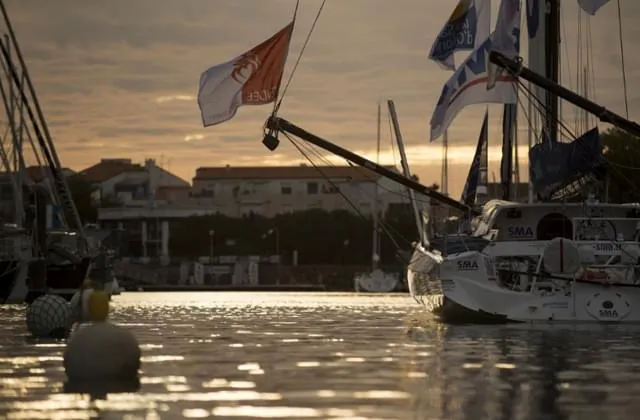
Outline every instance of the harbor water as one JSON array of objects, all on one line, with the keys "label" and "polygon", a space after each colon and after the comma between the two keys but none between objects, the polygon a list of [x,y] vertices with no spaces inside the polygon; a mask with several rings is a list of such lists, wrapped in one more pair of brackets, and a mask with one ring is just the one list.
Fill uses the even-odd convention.
[{"label": "harbor water", "polygon": [[139,340],[143,355],[140,390],[130,393],[109,394],[106,398],[92,398],[88,395],[64,393],[65,374],[61,362],[65,343],[35,342],[27,337],[23,306],[0,306],[0,419],[157,419],[212,418],[246,419],[267,418],[318,419],[580,419],[636,419],[640,408],[640,348],[639,341],[640,327],[582,326],[444,326],[422,312],[420,306],[405,295],[211,292],[207,293],[125,293],[114,297],[111,320],[132,330]]}]

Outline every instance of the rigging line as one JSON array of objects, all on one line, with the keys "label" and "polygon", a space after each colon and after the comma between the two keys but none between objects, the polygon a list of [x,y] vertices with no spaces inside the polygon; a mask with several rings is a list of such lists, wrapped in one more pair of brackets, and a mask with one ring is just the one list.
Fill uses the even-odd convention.
[{"label": "rigging line", "polygon": [[[312,165],[320,174],[345,200],[361,217],[364,217],[351,200],[342,193],[338,185],[324,174],[321,168],[314,163],[309,154],[304,153],[302,149],[306,149],[311,153],[316,155],[321,161],[325,160],[328,164],[328,166],[335,166],[325,158],[319,154],[315,147],[304,142],[300,142],[285,134],[288,139],[298,150]],[[412,242],[405,237],[397,230],[383,221],[379,221],[380,225],[384,225],[386,234],[391,238],[391,235],[394,234],[401,238],[404,243],[408,245]],[[407,199],[408,196],[381,186],[379,188],[396,196]],[[363,174],[367,175],[364,168],[356,165],[354,169]],[[373,198],[373,196],[362,189],[360,192],[368,198]],[[397,241],[393,241],[397,247]],[[351,166],[351,162],[347,161]],[[374,181],[374,179],[369,180]]]},{"label": "rigging line", "polygon": [[[632,182],[630,178],[626,177],[621,171],[614,167],[615,166],[624,167],[611,161],[603,156],[605,161],[611,168],[612,172],[619,176],[623,181],[625,181],[634,192],[640,192],[640,188],[639,188]],[[537,98],[533,94],[529,88],[518,78],[518,83],[521,89],[536,101],[539,108],[543,110],[546,109],[545,105]],[[562,121],[558,121],[561,128],[565,130],[568,134],[576,139],[575,137],[568,128]]]},{"label": "rigging line", "polygon": [[624,52],[623,33],[622,22],[621,5],[620,0],[618,0],[617,5],[618,19],[619,41],[621,56],[621,63],[622,69],[621,69],[623,81],[624,97],[626,117],[628,120],[629,116],[629,111],[627,83],[626,76],[625,57]]},{"label": "rigging line", "polygon": [[[332,162],[322,153],[318,147],[304,142],[300,142],[297,147],[306,149],[310,155],[313,155],[326,166],[335,168],[336,164]],[[405,199],[409,199],[410,195],[406,193],[402,193],[392,189],[379,185],[378,189],[393,196]],[[369,178],[371,171],[353,163],[347,160],[346,163],[366,178],[373,180],[372,178]],[[416,197],[416,202],[423,204],[430,203],[429,199],[419,194]]]},{"label": "rigging line", "polygon": [[[277,113],[280,107],[289,86],[292,80],[294,75],[312,35],[321,14],[326,3],[326,0],[323,0],[320,6],[310,29],[304,42],[300,52],[289,76],[286,83],[281,95],[277,103],[274,107],[273,116]],[[297,11],[297,5],[296,8]]]},{"label": "rigging line", "polygon": [[[526,92],[527,96],[534,99],[535,103],[533,104],[537,111],[539,112],[543,111],[548,112],[548,108],[542,101],[534,95],[532,91],[518,78],[517,82],[520,86],[520,88]],[[560,132],[565,133],[574,140],[578,138],[577,137],[562,120],[556,117],[555,120],[559,125],[559,129],[565,130]],[[514,74],[514,76],[518,76]]]},{"label": "rigging line", "polygon": [[[366,218],[364,214],[360,210],[341,190],[332,180],[327,177],[325,173],[321,170],[297,142],[288,134],[283,132],[283,134],[309,162],[322,176],[322,177],[334,187],[342,197],[356,213],[359,217]],[[398,250],[402,248],[400,246],[391,233],[388,226],[386,226],[386,223],[381,222],[380,226],[387,235],[389,239]],[[405,242],[410,243],[410,241],[406,238],[402,238]]]},{"label": "rigging line", "polygon": [[[329,167],[335,167],[335,165],[331,162],[318,151],[317,148],[304,142],[296,142],[298,149],[302,148],[307,150],[309,155],[314,155],[324,164]],[[409,194],[399,192],[390,188],[385,187],[381,185],[378,185],[379,190],[390,194],[395,197],[406,199],[410,198]],[[367,179],[373,181],[376,179],[370,177],[371,171],[357,165],[352,164],[349,160],[345,161],[355,170],[361,174]],[[422,198],[419,194],[416,198],[416,202],[423,204],[429,203],[429,198]],[[373,199],[373,195],[363,190],[359,191],[368,198]],[[321,168],[317,165],[313,167],[321,173]],[[331,185],[337,188],[332,180],[327,180]],[[311,158],[307,155],[306,157],[308,161]]]}]

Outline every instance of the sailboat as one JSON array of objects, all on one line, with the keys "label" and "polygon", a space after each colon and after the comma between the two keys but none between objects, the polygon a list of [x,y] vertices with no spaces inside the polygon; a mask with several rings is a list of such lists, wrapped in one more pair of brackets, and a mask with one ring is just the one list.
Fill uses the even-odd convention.
[{"label": "sailboat", "polygon": [[588,183],[601,177],[604,168],[598,129],[591,129],[571,143],[560,143],[558,133],[558,95],[596,115],[601,119],[638,135],[640,127],[558,86],[558,54],[560,15],[559,0],[545,2],[530,2],[527,19],[530,39],[530,64],[537,72],[524,68],[521,62],[510,59],[496,51],[490,53],[491,60],[512,73],[539,86],[535,94],[545,105],[541,120],[543,130],[542,141],[529,149],[531,183],[541,200],[537,203],[517,203],[501,200],[489,201],[472,223],[472,232],[447,248],[417,249],[422,266],[409,267],[412,274],[410,281],[412,295],[443,320],[453,322],[640,322],[640,313],[632,309],[640,305],[640,205],[601,203],[588,193],[585,202],[572,203],[557,201],[586,191]]},{"label": "sailboat", "polygon": [[[67,184],[63,170],[19,46],[4,3],[0,0],[0,10],[7,35],[7,41],[0,44],[3,75],[2,86],[2,98],[11,132],[13,152],[18,162],[13,165],[4,164],[6,170],[5,174],[15,179],[14,200],[20,204],[16,209],[16,216],[23,215],[17,226],[25,230],[30,239],[30,246],[22,249],[18,258],[22,265],[28,265],[27,279],[16,279],[11,283],[5,280],[0,287],[6,298],[0,302],[9,303],[31,302],[40,295],[47,293],[57,294],[68,299],[81,287],[90,270],[91,256],[76,207]],[[24,146],[23,137],[31,145],[42,176],[39,180],[25,178]]]}]

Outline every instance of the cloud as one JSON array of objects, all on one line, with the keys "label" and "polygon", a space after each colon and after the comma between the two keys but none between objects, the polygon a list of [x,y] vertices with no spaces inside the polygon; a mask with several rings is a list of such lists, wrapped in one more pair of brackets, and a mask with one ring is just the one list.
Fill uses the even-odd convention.
[{"label": "cloud", "polygon": [[[295,0],[244,2],[228,0],[152,0],[131,2],[127,0],[59,0],[47,2],[36,0],[6,0],[6,4],[45,113],[48,118],[64,164],[79,169],[107,156],[140,159],[154,155],[171,156],[171,170],[189,180],[197,167],[223,164],[272,164],[303,161],[297,150],[285,141],[277,153],[270,153],[260,144],[263,124],[272,107],[242,107],[234,119],[216,127],[203,128],[195,97],[200,74],[210,66],[221,63],[258,44],[284,26],[292,16]],[[424,182],[439,181],[441,144],[428,142],[429,121],[443,84],[451,74],[427,59],[428,48],[453,8],[450,0],[406,0],[401,6],[385,0],[353,0],[327,3],[281,106],[280,116],[342,146],[375,157],[377,103],[383,104],[382,149],[387,162],[391,157],[391,138],[384,100],[394,98],[410,162]],[[616,8],[612,2],[590,20],[595,87],[590,96],[616,112],[624,113]],[[462,188],[486,106],[478,105],[463,110],[450,128],[450,177],[455,191]],[[622,1],[626,65],[631,116],[640,113],[640,98],[635,93],[640,75],[640,56],[632,54],[633,41],[640,36],[640,28],[633,24],[640,16],[640,1]],[[577,1],[561,2],[564,19],[562,55],[564,85],[575,89],[579,82]],[[306,0],[301,3],[285,75],[286,82],[317,12],[321,0]],[[490,165],[497,165],[500,157],[501,107],[490,106]],[[520,109],[520,157],[526,157],[526,109]],[[572,129],[577,114],[568,106],[563,106],[563,116]],[[495,16],[499,4],[497,0],[492,2]],[[582,34],[587,31],[583,15]]]}]

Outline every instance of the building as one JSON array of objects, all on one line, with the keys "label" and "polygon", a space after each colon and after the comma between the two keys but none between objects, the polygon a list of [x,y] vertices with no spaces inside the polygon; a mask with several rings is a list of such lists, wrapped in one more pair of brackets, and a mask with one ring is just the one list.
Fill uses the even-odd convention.
[{"label": "building", "polygon": [[146,159],[144,165],[133,163],[131,159],[101,159],[101,161],[77,173],[93,186],[95,193],[95,198],[101,203],[107,202],[111,205],[121,205],[125,207],[142,207],[153,201],[164,203],[179,201],[188,198],[191,187],[188,182],[158,166],[154,159]]},{"label": "building", "polygon": [[[268,167],[206,167],[198,168],[193,179],[192,197],[208,201],[210,206],[218,212],[234,217],[240,217],[251,213],[271,217],[281,214],[312,209],[322,209],[327,211],[346,210],[371,215],[376,204],[379,212],[384,212],[392,204],[409,204],[407,192],[404,187],[365,168],[354,166],[329,166],[317,167],[302,165],[298,166]],[[377,194],[377,204],[373,201]],[[395,167],[386,167],[395,171]]]},{"label": "building", "polygon": [[[204,167],[196,170],[190,194],[179,198],[165,199],[157,192],[155,201],[144,201],[145,189],[118,189],[112,172],[108,183],[103,181],[103,193],[111,194],[128,199],[125,204],[117,207],[111,206],[99,209],[99,223],[106,227],[125,227],[129,233],[141,241],[141,254],[145,257],[151,255],[151,249],[160,249],[160,256],[168,256],[169,224],[171,220],[220,213],[234,218],[253,214],[268,217],[298,211],[320,209],[329,211],[341,209],[371,215],[375,205],[381,214],[394,205],[407,206],[409,202],[406,188],[397,183],[364,168],[353,166],[332,166],[316,167],[301,165],[281,167]],[[131,176],[118,178],[121,182],[127,179],[131,180],[127,184],[135,185],[140,169],[132,168],[128,172]],[[173,187],[167,186],[162,194],[171,195]],[[124,168],[129,166],[120,160],[113,165]],[[417,197],[422,203],[426,203],[426,197]],[[375,195],[379,198],[374,204]]]}]

